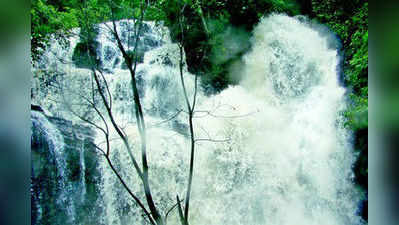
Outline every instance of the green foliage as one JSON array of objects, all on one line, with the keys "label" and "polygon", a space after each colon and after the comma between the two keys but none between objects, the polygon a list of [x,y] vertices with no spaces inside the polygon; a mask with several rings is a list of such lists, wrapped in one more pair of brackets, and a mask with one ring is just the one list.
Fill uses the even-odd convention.
[{"label": "green foliage", "polygon": [[71,8],[69,4],[67,4],[68,1],[61,2],[41,0],[32,0],[30,13],[31,17],[31,43],[32,61],[36,61],[40,56],[48,44],[50,37],[51,33],[58,39],[65,43],[68,33],[67,31],[73,27],[78,26],[78,21],[75,15],[75,10]]},{"label": "green foliage", "polygon": [[259,20],[262,16],[268,13],[274,12],[278,12],[285,13],[291,15],[296,15],[300,13],[300,7],[295,0],[229,0],[225,1],[215,0],[209,0],[205,1],[201,1],[202,3],[203,14],[209,18],[216,18],[220,15],[228,15],[229,21],[233,26],[244,27],[249,31]]},{"label": "green foliage", "polygon": [[[94,25],[102,22],[109,21],[113,19],[118,20],[130,18],[140,18],[143,6],[143,0],[53,0],[32,0],[31,12],[31,47],[32,63],[36,62],[44,51],[49,43],[51,36],[67,47],[67,38],[70,34],[70,29],[76,27],[81,27],[80,37],[82,43],[88,43],[93,40],[97,33]],[[166,15],[161,6],[168,1],[151,1],[151,5],[145,9],[144,20],[152,20],[159,21],[164,20]]]},{"label": "green foliage", "polygon": [[348,1],[340,0],[312,0],[313,13],[318,21],[327,25],[342,39],[344,54],[344,65],[345,83],[354,90],[350,96],[352,103],[350,108],[346,113],[348,120],[347,125],[354,129],[361,129],[368,126],[368,121],[367,115],[368,109],[368,54],[368,0],[362,0]]},{"label": "green foliage", "polygon": [[[347,126],[353,129],[356,138],[355,149],[360,154],[354,169],[358,183],[367,188],[367,172],[368,81],[368,0],[227,0],[150,0],[150,5],[142,16],[143,0],[32,0],[31,17],[31,48],[33,62],[38,59],[47,45],[51,35],[64,44],[70,28],[81,27],[80,37],[81,41],[74,50],[73,60],[77,66],[86,68],[92,65],[92,59],[98,66],[102,63],[97,60],[96,50],[99,43],[95,41],[98,32],[95,24],[106,21],[144,17],[145,20],[161,21],[170,28],[172,40],[179,42],[184,46],[189,72],[201,75],[201,83],[209,93],[215,93],[240,80],[231,76],[232,72],[239,73],[241,66],[241,57],[250,48],[249,35],[253,28],[264,15],[274,12],[285,13],[289,15],[305,14],[321,23],[326,25],[342,39],[344,54],[343,63],[345,84],[353,90],[350,95],[351,105],[345,113],[347,120]],[[144,53],[139,52],[129,52],[129,57],[137,57],[140,63],[143,59]],[[185,19],[180,26],[181,15]]]},{"label": "green foliage", "polygon": [[263,0],[259,1],[247,0],[234,0],[224,1],[211,0],[207,1],[202,1],[202,11],[209,29],[208,30],[207,40],[204,45],[208,48],[205,57],[209,61],[209,65],[205,70],[206,72],[202,80],[202,84],[209,93],[217,92],[225,88],[230,84],[235,84],[239,81],[238,76],[233,76],[238,73],[242,63],[241,56],[250,49],[250,32],[253,28],[265,14],[272,12],[282,12],[291,15],[295,15],[299,13],[300,6],[295,1],[291,0],[286,1],[280,0]]},{"label": "green foliage", "polygon": [[365,128],[358,129],[356,130],[355,135],[355,150],[359,155],[357,160],[355,163],[354,167],[354,171],[356,175],[355,179],[358,184],[367,189],[368,185],[368,135],[368,131],[367,127],[363,127]]},{"label": "green foliage", "polygon": [[100,66],[101,62],[98,60],[97,53],[97,48],[99,44],[97,41],[89,41],[87,42],[81,42],[77,44],[75,48],[73,53],[72,60],[77,67],[84,68],[92,68],[93,65]]},{"label": "green foliage", "polygon": [[[237,83],[238,80],[229,76],[230,70],[240,64],[240,58],[250,47],[249,39],[252,28],[259,20],[264,15],[271,12],[283,12],[289,15],[296,15],[300,13],[300,5],[293,0],[188,0],[184,1],[172,0],[167,1],[161,0],[159,5],[162,10],[165,23],[171,31],[173,41],[180,41],[185,49],[187,63],[190,72],[201,75],[201,83],[209,93],[219,92],[230,84]],[[185,4],[183,15],[184,19],[183,31],[182,32],[179,23],[179,14]]]},{"label": "green foliage", "polygon": [[361,89],[367,87],[368,53],[368,2],[359,0],[352,1],[336,0],[312,0],[313,11],[316,19],[330,27],[341,39],[343,43],[344,54],[344,66],[345,80],[349,86],[353,88],[356,94],[362,96],[368,93]]},{"label": "green foliage", "polygon": [[[355,94],[352,93],[350,96],[352,103],[350,107],[350,109],[345,112],[345,115],[347,119],[346,125],[350,127],[350,128],[354,130],[363,129],[368,127],[368,99],[367,97],[359,96]],[[367,87],[365,87],[364,90],[367,90]]]},{"label": "green foliage", "polygon": [[[312,0],[312,8],[314,16],[318,21],[327,25],[340,37],[343,43],[344,57],[344,64],[345,84],[354,90],[350,95],[351,105],[345,113],[347,120],[346,125],[352,129],[355,135],[355,151],[359,154],[354,166],[355,180],[362,188],[367,190],[368,170],[368,82],[368,0],[355,0],[351,1],[341,0]],[[367,220],[367,210],[361,213]]]},{"label": "green foliage", "polygon": [[208,44],[211,46],[210,58],[213,64],[220,65],[235,57],[241,53],[249,49],[250,45],[249,41],[250,39],[250,34],[244,30],[239,28],[233,27],[229,25],[228,21],[224,21],[221,19],[208,22],[210,32]]},{"label": "green foliage", "polygon": [[76,46],[73,53],[72,60],[77,67],[84,68],[90,68],[93,66],[99,67],[101,63],[98,58],[97,53],[97,49],[100,44],[96,41],[99,31],[97,24],[98,21],[104,18],[104,14],[102,12],[102,7],[98,7],[98,0],[90,0],[85,2],[81,5],[79,5],[79,13],[77,13],[77,17],[79,21],[80,32],[79,33],[80,42]]},{"label": "green foliage", "polygon": [[[368,91],[367,87],[368,65],[368,2],[364,0],[298,0],[299,4],[293,0],[183,0],[153,0],[147,9],[144,18],[148,20],[164,21],[170,29],[173,41],[181,41],[185,49],[187,61],[190,72],[202,74],[202,84],[218,91],[237,81],[229,78],[228,74],[232,66],[239,64],[240,58],[249,48],[249,32],[262,16],[271,12],[283,12],[293,16],[305,11],[312,17],[331,28],[342,39],[344,52],[344,71],[346,84],[353,89],[351,109],[346,113],[348,120],[348,125],[354,128],[367,126],[367,122],[362,115],[367,111],[367,101]],[[97,33],[94,24],[113,19],[136,18],[141,16],[143,0],[114,0],[111,5],[108,0],[33,0],[31,13],[32,21],[32,59],[36,60],[48,43],[51,34],[61,41],[65,39],[68,30],[77,26],[81,27],[81,42],[76,48],[74,54],[74,61],[80,66],[88,66],[89,55],[95,58],[95,37]],[[184,23],[182,32],[179,22],[180,13],[184,5]]]}]

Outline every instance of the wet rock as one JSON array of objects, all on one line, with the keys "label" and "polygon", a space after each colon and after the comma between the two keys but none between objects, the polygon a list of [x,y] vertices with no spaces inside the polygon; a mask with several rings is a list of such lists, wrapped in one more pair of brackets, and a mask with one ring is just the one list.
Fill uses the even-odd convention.
[{"label": "wet rock", "polygon": [[61,118],[47,116],[43,113],[38,111],[33,111],[31,117],[32,126],[31,147],[31,162],[32,170],[31,174],[32,224],[77,224],[78,220],[80,224],[102,224],[99,220],[102,209],[97,203],[100,197],[99,185],[101,180],[98,162],[99,156],[93,145],[94,131],[89,127],[81,125],[73,125],[72,122]]}]

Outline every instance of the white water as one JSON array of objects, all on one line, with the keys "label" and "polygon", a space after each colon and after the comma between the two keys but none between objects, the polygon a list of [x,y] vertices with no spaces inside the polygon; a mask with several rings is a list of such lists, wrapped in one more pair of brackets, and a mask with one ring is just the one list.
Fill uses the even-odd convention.
[{"label": "white water", "polygon": [[[338,82],[338,50],[331,48],[331,34],[319,32],[318,27],[307,22],[281,15],[272,15],[263,19],[254,31],[252,43],[253,49],[244,56],[245,65],[241,85],[230,87],[217,95],[210,97],[199,94],[195,123],[196,139],[229,140],[221,142],[197,141],[197,146],[190,217],[191,224],[206,225],[234,224],[241,225],[333,225],[364,224],[356,213],[361,194],[354,187],[351,167],[355,159],[350,141],[350,133],[343,128],[343,121],[339,113],[345,108],[344,89]],[[149,40],[155,40],[156,44],[143,46],[146,50],[144,62],[138,66],[139,85],[148,128],[150,179],[154,198],[161,212],[165,213],[175,202],[176,193],[184,198],[188,170],[189,152],[189,141],[184,136],[187,132],[187,116],[183,113],[165,123],[157,124],[174,115],[176,111],[185,108],[177,67],[178,53],[176,44],[171,43],[167,30],[148,22],[149,28],[144,35]],[[101,44],[100,52],[106,69],[110,72],[105,75],[113,95],[113,111],[118,122],[128,135],[136,155],[139,160],[138,136],[135,124],[130,85],[130,74],[119,65],[113,66],[116,58],[121,57],[104,25],[100,25],[101,31],[98,39]],[[43,67],[66,74],[55,78],[63,88],[62,92],[49,88],[45,89],[34,88],[37,97],[33,99],[55,114],[77,121],[60,102],[67,101],[78,105],[71,107],[76,111],[96,120],[92,110],[87,110],[82,99],[75,92],[90,97],[90,70],[77,68],[69,63],[43,63]],[[105,162],[101,162],[104,217],[103,224],[143,224],[142,212],[134,204]],[[112,142],[112,159],[135,192],[144,200],[141,185],[125,149],[116,137]],[[79,40],[75,38],[71,42],[71,48],[65,53],[55,43],[51,50],[67,60],[71,59],[73,47]],[[193,76],[186,72],[185,76],[192,96]],[[168,224],[179,224],[174,210],[169,217]],[[130,29],[118,24],[121,33],[126,33]],[[99,132],[96,140],[100,146],[103,138]],[[46,62],[55,60],[50,51]],[[114,53],[111,58],[104,53],[111,49]]]},{"label": "white water", "polygon": [[80,163],[80,169],[81,167],[80,174],[80,180],[81,190],[82,190],[80,194],[81,194],[81,199],[82,203],[85,199],[86,191],[86,181],[85,177],[86,168],[84,155],[85,151],[84,146],[84,142],[83,140],[81,145],[80,152],[80,157],[79,155]]},{"label": "white water", "polygon": [[[69,221],[68,222],[73,224],[76,223],[75,218],[76,216],[75,205],[72,201],[72,186],[70,182],[68,182],[66,170],[66,155],[64,151],[65,147],[63,137],[57,128],[51,123],[48,120],[42,113],[38,112],[32,111],[31,116],[32,122],[32,126],[35,126],[35,129],[39,129],[39,131],[45,138],[47,142],[50,153],[49,154],[51,159],[55,161],[56,166],[57,170],[57,189],[59,193],[59,197],[56,203],[57,207],[64,209],[66,214]],[[40,220],[43,215],[43,210],[38,204],[39,210],[38,220]]]}]

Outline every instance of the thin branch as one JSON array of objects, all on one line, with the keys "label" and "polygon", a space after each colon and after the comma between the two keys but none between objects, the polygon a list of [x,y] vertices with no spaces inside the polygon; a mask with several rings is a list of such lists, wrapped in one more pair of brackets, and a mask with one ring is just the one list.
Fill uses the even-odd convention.
[{"label": "thin branch", "polygon": [[126,137],[120,129],[115,120],[112,113],[111,109],[108,104],[104,95],[100,88],[101,86],[95,70],[96,69],[92,68],[93,75],[96,82],[98,89],[99,87],[99,92],[101,97],[103,101],[103,103],[107,111],[111,123],[121,138],[127,150],[135,168],[139,175],[139,177],[142,177],[143,175],[141,170],[132,152],[127,139]]},{"label": "thin branch", "polygon": [[201,113],[205,113],[205,115],[199,116],[195,116],[195,118],[202,118],[208,116],[214,117],[217,118],[231,118],[229,119],[236,118],[240,118],[249,116],[254,115],[254,114],[259,112],[259,110],[245,114],[241,115],[230,116],[216,115],[212,113],[209,111],[196,111],[194,112]]},{"label": "thin branch", "polygon": [[108,133],[104,130],[106,129],[104,129],[93,122],[83,117],[74,111],[69,107],[67,106],[69,109],[68,109],[73,115],[77,117],[81,120],[100,130],[105,134],[106,134]]},{"label": "thin branch", "polygon": [[[104,118],[97,108],[94,102],[92,102],[87,98],[84,96],[80,96],[89,103],[101,118],[102,119],[104,124],[105,124],[106,129],[103,128],[91,121],[87,119],[80,115],[72,109],[71,104],[67,101],[66,100],[64,95],[62,95],[63,99],[64,102],[69,111],[75,116],[79,118],[81,120],[93,126],[101,131],[107,136],[109,135],[109,132],[107,124]],[[64,93],[62,86],[60,86],[62,93]],[[93,98],[94,100],[94,97]]]},{"label": "thin branch", "polygon": [[139,199],[131,190],[127,185],[123,179],[113,165],[108,155],[105,155],[105,157],[109,165],[113,171],[115,175],[116,175],[120,182],[128,192],[130,195],[142,209],[145,213],[149,219],[151,223],[151,224],[156,225],[156,224],[153,220],[150,213],[149,213],[145,207],[141,202]]},{"label": "thin branch", "polygon": [[178,110],[176,113],[169,118],[165,120],[159,122],[151,125],[150,127],[149,125],[149,128],[161,125],[162,124],[170,121],[178,116],[183,110]]},{"label": "thin branch", "polygon": [[105,85],[109,98],[109,106],[112,110],[112,96],[110,91],[109,88],[107,80],[106,80],[104,75],[101,70],[98,70],[102,78],[104,83],[105,83]]},{"label": "thin branch", "polygon": [[[130,73],[131,77],[131,82],[134,100],[135,102],[135,111],[138,128],[141,140],[142,172],[140,170],[140,177],[143,183],[144,190],[147,203],[153,216],[155,220],[158,225],[162,225],[164,224],[163,220],[156,207],[154,201],[152,197],[150,185],[149,181],[148,166],[146,148],[146,131],[143,113],[135,77],[136,73],[137,63],[137,49],[139,37],[143,23],[145,6],[144,8],[144,2],[142,2],[141,9],[141,13],[140,18],[138,22],[136,21],[139,25],[136,36],[134,50],[135,54],[134,59],[134,65],[132,65],[132,59],[127,53],[123,45],[116,28],[116,24],[114,18],[114,13],[111,7],[113,29],[114,31],[113,33],[123,57],[124,58]],[[123,138],[126,140],[126,137]]]},{"label": "thin branch", "polygon": [[183,22],[184,18],[183,13],[185,6],[184,4],[179,16],[179,21],[181,36],[181,43],[179,43],[180,60],[179,63],[180,78],[184,96],[186,102],[189,118],[190,139],[191,143],[190,160],[189,169],[188,182],[187,186],[185,203],[184,212],[184,216],[182,213],[182,208],[180,207],[180,203],[177,195],[177,198],[179,206],[179,213],[182,225],[188,225],[189,209],[191,191],[193,176],[194,168],[195,146],[195,137],[193,123],[193,117],[196,98],[197,88],[197,76],[195,82],[195,87],[193,99],[193,105],[191,106],[187,92],[183,75],[183,49],[184,35]]},{"label": "thin branch", "polygon": [[[106,151],[95,145],[96,149],[100,150],[105,157],[108,164],[120,182],[129,194],[141,208],[147,216],[151,224],[156,225],[162,225],[162,217],[160,221],[158,211],[156,211],[151,195],[149,200],[148,195],[147,197],[149,187],[148,184],[148,169],[145,164],[142,172],[132,153],[126,134],[121,129],[116,122],[112,113],[112,96],[108,86],[107,81],[98,66],[95,60],[91,55],[88,48],[87,52],[90,61],[92,74],[103,104],[107,112],[110,121],[116,131],[122,140],[129,153],[130,157],[139,176],[143,181],[147,199],[151,214],[146,208],[139,199],[128,186],[124,180],[115,168],[109,156],[110,150],[110,144],[108,127],[104,129],[83,117],[79,115],[80,118],[102,130],[105,136],[106,142]],[[107,124],[105,119],[97,108],[95,103],[94,90],[94,85],[92,81],[92,93],[93,103],[88,98],[84,97],[100,116],[105,124]],[[114,16],[112,20],[116,37],[118,37],[118,44],[121,50],[124,55],[125,59],[129,58],[123,48],[121,41],[118,36],[114,19]],[[81,4],[80,6],[81,10],[85,17],[84,24],[89,31],[89,19]],[[102,87],[104,84],[109,98],[108,102]],[[131,68],[131,61],[127,59],[129,67]],[[98,77],[97,70],[100,74],[101,78]],[[143,14],[140,18],[142,23]],[[142,117],[141,107],[140,109],[140,114]],[[111,0],[109,4],[113,4]],[[142,129],[146,128],[143,125]],[[145,142],[142,142],[145,147]],[[112,14],[113,10],[111,10]],[[137,36],[136,40],[138,40]],[[144,123],[143,118],[142,121]]]},{"label": "thin branch", "polygon": [[104,24],[108,30],[109,32],[113,34],[114,31],[113,30],[107,23],[104,23]]},{"label": "thin branch", "polygon": [[92,144],[95,148],[96,149],[102,153],[100,154],[106,155],[105,151],[101,148],[96,145],[97,144],[92,143]]},{"label": "thin branch", "polygon": [[183,90],[183,92],[187,107],[189,115],[190,114],[191,114],[193,109],[191,107],[188,96],[187,92],[183,75],[183,47],[180,43],[179,45],[180,53],[180,61],[179,65],[180,73],[180,77]]},{"label": "thin branch", "polygon": [[182,207],[180,203],[181,202],[178,196],[179,195],[176,195],[176,199],[178,207],[178,211],[180,220],[182,225],[188,225],[187,221],[186,217],[185,219],[182,211]]},{"label": "thin branch", "polygon": [[177,205],[178,207],[178,203],[179,204],[184,201],[182,200],[184,199],[180,200],[181,201],[175,204],[166,212],[165,219],[165,224],[167,221],[167,219],[170,212],[173,211],[174,207],[175,209]]},{"label": "thin branch", "polygon": [[213,139],[205,138],[201,138],[199,139],[195,139],[195,142],[202,141],[217,142],[228,142],[232,140],[230,138],[221,140]]},{"label": "thin branch", "polygon": [[201,126],[200,125],[201,130],[202,130],[207,134],[208,138],[212,138],[211,137],[209,133],[206,129]]},{"label": "thin branch", "polygon": [[[108,138],[110,139],[108,140],[110,143],[116,141],[120,139],[120,137],[116,137],[112,138]],[[98,144],[103,144],[107,142],[107,140],[102,141],[98,142]]]},{"label": "thin branch", "polygon": [[106,154],[104,151],[104,150],[97,146],[98,145],[93,144],[95,148],[101,151],[106,159],[107,162],[110,167],[114,173],[117,177],[120,182],[134,200],[142,209],[147,216],[151,224],[156,225],[156,224],[153,220],[150,213],[147,210],[140,200],[132,191],[128,186],[117,170],[116,170],[109,157],[110,147],[109,140],[109,136],[105,134],[107,146]]},{"label": "thin branch", "polygon": [[93,101],[92,105],[94,109],[97,113],[103,122],[105,126],[106,132],[107,130],[107,135],[109,135],[109,129],[108,124],[105,119],[103,115],[99,110],[96,105],[94,90],[94,85],[93,78],[91,75],[90,79],[91,77],[91,82],[92,90],[91,88],[92,96],[92,101]]},{"label": "thin branch", "polygon": [[[192,110],[195,110],[194,109],[196,104],[197,94],[198,89],[197,91],[198,81],[198,76],[199,75],[195,74],[195,81],[194,92],[193,101]],[[193,111],[193,115],[195,112]]]}]

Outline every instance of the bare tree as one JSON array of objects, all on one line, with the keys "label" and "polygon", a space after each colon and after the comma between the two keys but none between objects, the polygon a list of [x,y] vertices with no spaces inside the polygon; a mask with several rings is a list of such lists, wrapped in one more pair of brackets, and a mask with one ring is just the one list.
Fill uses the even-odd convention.
[{"label": "bare tree", "polygon": [[[152,196],[149,180],[147,153],[147,134],[145,120],[141,101],[137,85],[136,75],[137,63],[138,63],[137,54],[138,43],[142,28],[144,15],[149,3],[142,0],[140,7],[140,18],[134,20],[134,36],[133,57],[128,54],[127,50],[123,44],[119,33],[118,32],[115,17],[115,6],[113,2],[109,1],[111,12],[112,26],[106,26],[112,34],[116,41],[118,48],[122,54],[130,74],[131,80],[131,89],[133,96],[137,126],[140,137],[141,153],[141,159],[142,165],[140,167],[134,155],[127,136],[117,123],[112,112],[112,94],[109,89],[107,82],[102,72],[89,52],[88,53],[90,60],[91,69],[94,80],[92,87],[92,98],[91,100],[84,96],[80,96],[87,101],[101,119],[105,128],[104,128],[81,116],[76,113],[72,113],[85,122],[100,130],[104,134],[106,145],[105,149],[95,146],[104,156],[111,169],[115,174],[122,185],[137,204],[143,211],[151,224],[161,225],[166,224],[166,220],[169,213],[177,206],[181,212],[180,200],[177,196],[177,203],[168,210],[164,216],[162,216],[156,206]],[[94,98],[94,89],[100,95],[102,103],[105,108],[108,119],[122,141],[128,153],[136,171],[142,182],[146,200],[149,209],[143,204],[139,198],[135,195],[119,172],[117,171],[110,158],[111,147],[109,126],[105,117],[99,109]],[[189,201],[190,197],[194,166],[194,152],[195,142],[194,137],[193,118],[197,89],[197,75],[195,78],[195,88],[194,92],[193,103],[190,103],[183,76],[183,46],[179,43],[180,55],[180,60],[179,65],[181,81],[189,115],[189,119],[191,146],[190,166],[187,191],[185,205],[183,225],[188,224]],[[88,20],[85,26],[90,26]]]},{"label": "bare tree", "polygon": [[[183,200],[176,192],[176,203],[165,212],[160,212],[155,203],[150,186],[149,167],[147,157],[147,128],[140,95],[138,88],[136,73],[138,61],[138,49],[139,39],[142,32],[144,21],[144,16],[149,5],[149,1],[142,0],[138,7],[140,10],[139,18],[133,18],[134,25],[133,34],[133,55],[129,54],[128,50],[123,44],[120,33],[118,33],[115,9],[119,7],[115,2],[109,0],[111,25],[105,24],[106,27],[112,35],[115,41],[118,49],[122,55],[130,74],[131,84],[130,90],[133,96],[135,117],[140,140],[141,162],[141,166],[133,152],[129,138],[115,118],[113,111],[113,94],[110,90],[105,76],[93,55],[89,51],[89,45],[87,48],[87,53],[89,60],[91,75],[90,97],[78,93],[74,93],[83,101],[86,107],[90,108],[99,119],[101,124],[81,115],[79,112],[74,111],[73,107],[65,100],[66,105],[71,113],[86,123],[97,129],[104,137],[104,146],[94,146],[104,157],[107,163],[121,184],[133,200],[142,211],[147,222],[154,225],[166,225],[169,214],[177,208],[181,224],[184,225],[189,225],[189,213],[193,179],[194,175],[195,151],[196,141],[206,141],[221,142],[229,140],[215,140],[208,136],[208,138],[196,138],[193,119],[194,120],[196,112],[205,113],[205,115],[214,115],[209,111],[195,111],[197,99],[198,85],[198,75],[194,75],[194,88],[192,96],[189,96],[184,76],[184,24],[185,22],[184,11],[187,5],[186,3],[178,13],[178,20],[181,36],[178,44],[180,57],[179,58],[179,72],[182,91],[187,111],[181,109],[169,119],[167,121],[175,117],[182,112],[186,112],[188,117],[190,148],[189,168],[187,182],[186,192]],[[117,134],[128,154],[134,169],[138,176],[141,182],[145,197],[145,202],[137,196],[123,176],[117,169],[111,159],[110,154],[112,150],[111,135],[111,129],[115,130]],[[88,17],[85,9],[86,5],[82,5],[81,11],[85,19],[81,25],[84,32],[79,35],[84,36],[91,37],[89,26],[93,24]]]},{"label": "bare tree", "polygon": [[185,100],[188,113],[188,119],[190,135],[190,141],[191,145],[190,150],[190,159],[188,179],[184,209],[184,215],[182,211],[183,211],[178,194],[176,198],[178,206],[179,215],[182,225],[188,225],[189,212],[190,200],[192,185],[193,176],[194,170],[195,148],[195,136],[193,122],[194,111],[196,103],[197,97],[198,77],[196,74],[195,77],[194,92],[191,103],[187,92],[184,77],[183,69],[184,61],[183,63],[184,48],[183,44],[184,38],[184,32],[183,28],[184,18],[184,10],[187,4],[185,4],[180,11],[178,19],[180,31],[180,41],[178,44],[180,57],[179,62],[179,70],[182,88]]},{"label": "bare tree", "polygon": [[[122,185],[135,202],[143,211],[149,222],[154,225],[161,225],[165,224],[164,219],[159,212],[152,197],[148,171],[147,150],[147,137],[145,121],[141,102],[137,86],[136,75],[137,61],[137,53],[132,57],[128,54],[122,42],[116,26],[115,15],[115,8],[118,7],[113,1],[109,1],[109,5],[111,10],[112,27],[107,26],[117,43],[117,47],[121,52],[131,76],[131,89],[133,96],[137,126],[140,137],[141,153],[141,159],[142,165],[140,166],[133,153],[128,137],[115,119],[112,110],[112,93],[111,93],[104,75],[98,66],[96,61],[87,48],[90,64],[90,69],[92,73],[92,100],[84,96],[79,96],[87,102],[101,119],[103,126],[98,125],[75,112],[70,107],[70,111],[77,117],[101,131],[105,138],[105,149],[98,146],[94,146],[102,153],[108,164]],[[110,153],[111,149],[109,124],[108,120],[122,141],[127,151],[136,172],[142,183],[148,208],[144,204],[134,193],[128,185],[120,173],[115,167],[110,157]],[[137,52],[138,43],[143,24],[144,15],[149,3],[143,0],[140,5],[140,18],[134,18],[134,46],[133,53]],[[103,115],[98,106],[95,97],[95,92],[100,95],[102,104],[106,111],[106,115]],[[90,22],[86,14],[85,30],[89,32]],[[83,7],[81,7],[82,13],[86,13]],[[87,32],[86,36],[91,36]]]},{"label": "bare tree", "polygon": [[141,32],[143,21],[144,14],[146,9],[146,4],[144,0],[140,6],[141,10],[141,14],[139,19],[136,23],[135,27],[134,54],[133,59],[128,55],[125,49],[119,36],[114,18],[114,13],[111,7],[113,30],[112,28],[112,33],[117,41],[118,47],[121,52],[126,63],[131,76],[131,82],[134,101],[136,121],[141,140],[140,144],[141,144],[142,171],[138,166],[129,146],[128,142],[126,138],[122,132],[118,132],[119,136],[124,139],[126,139],[124,142],[129,152],[131,159],[135,166],[137,172],[142,181],[146,199],[152,216],[157,224],[160,225],[164,224],[163,218],[158,211],[155,205],[151,192],[149,181],[148,167],[147,156],[147,138],[146,127],[143,112],[142,106],[138,91],[136,77],[137,61],[137,49],[139,38]]}]

